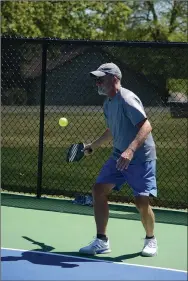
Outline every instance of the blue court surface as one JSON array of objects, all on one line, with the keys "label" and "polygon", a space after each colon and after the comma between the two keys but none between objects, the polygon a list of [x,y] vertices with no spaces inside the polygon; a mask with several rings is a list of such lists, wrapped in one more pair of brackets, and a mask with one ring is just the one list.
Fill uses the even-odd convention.
[{"label": "blue court surface", "polygon": [[63,255],[36,251],[30,251],[1,248],[1,280],[187,280],[187,272],[178,270],[145,266],[121,263],[99,260],[88,258]]}]

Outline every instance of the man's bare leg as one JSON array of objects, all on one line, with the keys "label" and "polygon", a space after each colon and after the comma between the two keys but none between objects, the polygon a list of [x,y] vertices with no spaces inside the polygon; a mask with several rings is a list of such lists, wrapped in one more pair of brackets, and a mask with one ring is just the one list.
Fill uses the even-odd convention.
[{"label": "man's bare leg", "polygon": [[92,193],[93,195],[94,213],[96,225],[96,228],[97,234],[106,235],[107,226],[108,222],[109,215],[108,198],[109,193],[110,193],[114,186],[114,184],[95,184],[93,187]]},{"label": "man's bare leg", "polygon": [[80,249],[80,252],[86,254],[92,254],[92,255],[111,252],[109,240],[106,235],[108,220],[109,216],[108,195],[114,186],[114,184],[95,184],[93,187],[92,191],[93,199],[94,213],[96,225],[96,229],[97,235],[96,239],[87,246],[84,247]]},{"label": "man's bare leg", "polygon": [[158,249],[157,241],[154,235],[155,216],[154,215],[153,211],[149,203],[149,198],[145,196],[139,196],[135,198],[135,202],[137,207],[139,211],[141,216],[141,220],[143,225],[146,232],[146,235],[143,249],[142,250],[142,255],[147,256],[153,256],[157,255]]},{"label": "man's bare leg", "polygon": [[150,205],[149,204],[149,198],[146,196],[137,196],[139,197],[135,197],[135,200],[136,206],[139,211],[141,216],[141,220],[144,228],[146,232],[147,237],[153,237],[154,235],[154,231],[155,217],[152,209]]}]

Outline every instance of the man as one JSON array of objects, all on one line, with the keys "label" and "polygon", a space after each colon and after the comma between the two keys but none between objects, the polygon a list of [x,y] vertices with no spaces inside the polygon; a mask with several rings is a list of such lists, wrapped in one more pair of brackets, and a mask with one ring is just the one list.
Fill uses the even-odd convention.
[{"label": "man", "polygon": [[154,235],[154,227],[155,219],[154,214],[149,203],[149,196],[157,196],[156,173],[156,153],[155,144],[151,133],[152,128],[148,120],[142,104],[140,100],[133,92],[121,87],[121,82],[122,74],[118,66],[113,63],[107,63],[100,66],[97,70],[90,73],[96,80],[99,95],[106,95],[107,97],[104,103],[104,112],[107,128],[101,136],[91,144],[87,144],[85,148],[85,155],[89,155],[88,148],[92,148],[93,151],[102,144],[112,138],[113,140],[113,151],[112,155],[102,168],[93,187],[92,191],[97,235],[95,240],[87,246],[80,249],[80,253],[91,254],[107,253],[111,252],[109,240],[106,235],[109,213],[107,195],[114,189],[119,190],[126,181],[132,190],[135,197],[135,204],[140,213],[142,223],[146,233],[145,242],[142,251],[142,255],[147,256],[155,256],[157,253],[157,241]]}]

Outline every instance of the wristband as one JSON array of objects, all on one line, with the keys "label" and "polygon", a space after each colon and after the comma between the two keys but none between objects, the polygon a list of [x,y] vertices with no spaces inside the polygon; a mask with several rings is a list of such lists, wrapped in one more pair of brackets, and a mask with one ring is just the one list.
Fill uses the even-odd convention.
[{"label": "wristband", "polygon": [[134,154],[135,152],[135,150],[133,148],[129,147],[130,151],[131,149]]}]

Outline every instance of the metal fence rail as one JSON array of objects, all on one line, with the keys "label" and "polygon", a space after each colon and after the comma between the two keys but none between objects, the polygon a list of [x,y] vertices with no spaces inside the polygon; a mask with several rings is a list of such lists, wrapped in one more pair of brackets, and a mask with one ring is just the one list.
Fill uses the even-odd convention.
[{"label": "metal fence rail", "polygon": [[[65,162],[66,152],[69,145],[79,141],[89,142],[100,136],[104,129],[105,125],[102,108],[104,98],[98,95],[94,82],[89,76],[89,72],[95,69],[101,64],[107,62],[114,62],[121,68],[123,76],[122,86],[135,92],[141,99],[153,128],[153,135],[156,143],[158,160],[157,175],[159,194],[152,204],[159,206],[178,208],[187,208],[187,164],[188,98],[188,43],[120,42],[72,40],[15,38],[2,37],[2,87],[1,91],[2,117],[2,190],[26,193],[33,193],[38,196],[47,195],[74,197],[78,194],[90,194],[92,185],[102,165],[111,153],[112,147],[111,143],[98,149],[95,154],[79,163],[69,164]],[[119,193],[113,192],[108,200],[120,202],[133,202],[133,197],[129,187],[125,186]],[[68,117],[69,124],[65,129],[58,126],[59,117]]]}]

